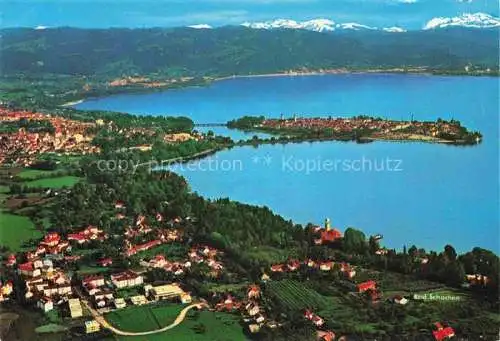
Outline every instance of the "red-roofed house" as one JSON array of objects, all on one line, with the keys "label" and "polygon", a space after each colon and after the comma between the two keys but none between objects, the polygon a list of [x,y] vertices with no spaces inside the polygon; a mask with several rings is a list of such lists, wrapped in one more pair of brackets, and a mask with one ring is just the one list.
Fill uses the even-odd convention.
[{"label": "red-roofed house", "polygon": [[17,261],[16,258],[15,254],[10,254],[7,259],[6,263],[6,267],[7,266],[11,267],[15,265]]},{"label": "red-roofed house", "polygon": [[100,275],[96,275],[94,276],[89,276],[83,279],[82,282],[83,286],[96,287],[104,286],[105,282],[104,280],[104,276]]},{"label": "red-roofed house", "polygon": [[312,321],[315,326],[319,327],[323,325],[324,323],[324,319],[317,315],[314,315]]},{"label": "red-roofed house", "polygon": [[331,271],[333,269],[334,263],[333,261],[325,261],[320,263],[320,270],[323,271]]},{"label": "red-roofed house", "polygon": [[271,267],[271,271],[274,272],[283,272],[283,264],[275,264],[277,265],[272,265]]},{"label": "red-roofed house", "polygon": [[41,275],[41,271],[39,268],[35,268],[33,265],[33,262],[29,262],[21,264],[18,267],[18,272],[21,276],[22,275],[30,277],[36,277]]},{"label": "red-roofed house", "polygon": [[85,244],[83,243],[87,242],[87,238],[84,234],[80,233],[76,233],[74,234],[68,234],[67,238],[68,238],[69,241],[75,241],[79,244]]},{"label": "red-roofed house", "polygon": [[324,324],[324,320],[322,318],[311,311],[310,310],[306,310],[304,314],[304,317],[318,327],[322,326]]},{"label": "red-roofed house", "polygon": [[143,277],[140,275],[130,270],[124,272],[111,275],[111,280],[116,287],[120,288],[131,287],[139,285],[143,283]]},{"label": "red-roofed house", "polygon": [[168,262],[167,261],[164,255],[159,254],[154,257],[154,258],[150,260],[148,264],[150,267],[157,268],[162,268],[166,266]]},{"label": "red-roofed house", "polygon": [[440,322],[436,322],[435,325],[437,329],[438,330],[433,331],[434,339],[435,337],[436,341],[441,341],[455,336],[455,333],[452,327],[443,327]]},{"label": "red-roofed house", "polygon": [[154,240],[149,242],[135,246],[131,245],[128,246],[125,252],[127,256],[131,256],[136,254],[138,252],[147,250],[154,247],[162,244],[161,240]]},{"label": "red-roofed house", "polygon": [[249,299],[258,299],[260,298],[260,294],[261,292],[259,286],[255,285],[251,285],[248,290],[247,293],[248,300]]},{"label": "red-roofed house", "polygon": [[339,230],[335,229],[330,229],[332,230],[325,230],[321,231],[320,239],[320,244],[325,244],[333,242],[338,240],[342,238],[342,234]]},{"label": "red-roofed house", "polygon": [[357,289],[358,287],[358,292],[361,293],[365,292],[369,290],[376,290],[376,282],[372,280],[358,284]]},{"label": "red-roofed house", "polygon": [[287,266],[289,271],[295,271],[299,269],[300,267],[300,262],[297,260],[293,260],[289,262]]},{"label": "red-roofed house", "polygon": [[331,341],[335,340],[335,333],[331,331],[317,331],[317,340],[320,341]]},{"label": "red-roofed house", "polygon": [[52,232],[53,233],[48,233],[44,238],[44,240],[40,243],[47,246],[52,247],[56,246],[59,242],[61,238],[60,237],[58,233]]}]

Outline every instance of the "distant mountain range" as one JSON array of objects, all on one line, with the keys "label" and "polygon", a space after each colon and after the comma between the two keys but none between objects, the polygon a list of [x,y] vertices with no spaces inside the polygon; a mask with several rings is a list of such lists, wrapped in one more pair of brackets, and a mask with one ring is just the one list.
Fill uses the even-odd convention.
[{"label": "distant mountain range", "polygon": [[500,18],[496,17],[483,13],[476,13],[474,14],[463,14],[462,16],[454,17],[438,17],[434,18],[427,23],[424,27],[424,29],[431,29],[453,27],[481,28],[489,28],[500,27]]},{"label": "distant mountain range", "polygon": [[[379,28],[358,23],[338,23],[329,19],[320,18],[306,21],[297,21],[289,19],[279,19],[261,22],[247,22],[240,24],[248,28],[269,30],[274,29],[301,29],[319,32],[332,32],[338,30],[380,30],[388,32],[400,33],[407,31],[407,29],[397,26]],[[466,13],[460,16],[454,17],[437,17],[430,20],[421,28],[425,30],[452,27],[483,28],[489,28],[500,27],[500,18],[484,13]],[[191,25],[190,28],[208,29],[212,28],[209,24]]]},{"label": "distant mountain range", "polygon": [[[325,32],[325,27],[333,25],[327,21],[317,21],[299,24],[306,29],[255,29],[239,26],[230,26],[212,29],[198,25],[193,28],[109,29],[41,28],[36,29],[18,28],[0,30],[2,41],[0,45],[0,73],[5,75],[22,73],[28,75],[62,74],[111,77],[130,74],[155,74],[163,76],[224,76],[238,74],[257,74],[283,72],[291,70],[354,69],[423,68],[427,70],[463,70],[472,68],[498,70],[499,53],[498,49],[499,31],[496,27],[479,29],[455,27],[453,20],[430,25],[445,28],[402,32],[394,34],[399,28],[389,28],[385,30],[367,29],[354,24],[343,24],[333,31],[321,34],[309,30],[313,29]],[[296,25],[288,21],[280,24]]]}]

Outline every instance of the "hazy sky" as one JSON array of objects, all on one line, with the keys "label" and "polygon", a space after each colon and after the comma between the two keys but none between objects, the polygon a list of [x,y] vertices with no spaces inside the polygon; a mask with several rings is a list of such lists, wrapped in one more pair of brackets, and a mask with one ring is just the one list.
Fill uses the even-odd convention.
[{"label": "hazy sky", "polygon": [[455,16],[465,13],[484,12],[495,16],[499,15],[499,0],[141,0],[16,0],[0,0],[1,27],[67,26],[86,27],[135,27],[180,26],[199,24],[209,24],[215,26],[231,24],[240,24],[245,21],[257,21],[284,18],[299,20],[318,18],[326,18],[339,22],[356,22],[372,26],[390,26],[397,25],[412,29],[420,28],[430,19],[437,16]]}]

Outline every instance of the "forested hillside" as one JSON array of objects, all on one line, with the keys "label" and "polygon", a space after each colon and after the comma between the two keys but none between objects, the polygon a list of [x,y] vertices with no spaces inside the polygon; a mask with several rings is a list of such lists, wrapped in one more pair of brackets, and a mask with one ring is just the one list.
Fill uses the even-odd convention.
[{"label": "forested hillside", "polygon": [[195,76],[264,73],[304,68],[311,69],[344,67],[354,69],[409,67],[425,67],[432,70],[463,70],[466,65],[496,70],[498,66],[498,48],[499,32],[495,29],[448,29],[395,33],[363,31],[320,33],[298,30],[257,30],[240,27],[225,27],[211,30],[199,30],[187,28],[121,29],[90,29],[60,28],[39,30],[29,29],[1,29],[1,74],[25,73],[30,74],[47,74],[94,75],[111,76],[127,74],[146,74],[157,73],[170,76],[185,75]]}]

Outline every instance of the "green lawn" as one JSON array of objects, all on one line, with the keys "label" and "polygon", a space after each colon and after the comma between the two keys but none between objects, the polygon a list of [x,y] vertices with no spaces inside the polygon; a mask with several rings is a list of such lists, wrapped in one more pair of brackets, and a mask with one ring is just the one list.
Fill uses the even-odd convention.
[{"label": "green lawn", "polygon": [[[205,311],[197,312],[191,311],[181,325],[163,333],[150,335],[146,337],[119,337],[119,340],[152,341],[174,340],[179,341],[243,341],[247,340],[239,323],[238,318],[232,315],[228,314]],[[113,312],[106,315],[106,319],[115,326],[128,331],[145,331],[159,328],[171,324],[184,306],[176,304],[167,304],[169,305],[155,307],[151,306],[133,307]]]},{"label": "green lawn", "polygon": [[20,172],[17,175],[20,179],[27,180],[37,179],[38,178],[50,176],[55,173],[53,172],[55,171],[46,170],[42,170],[25,168]]},{"label": "green lawn", "polygon": [[26,186],[34,188],[46,188],[59,189],[63,187],[70,187],[74,185],[82,179],[74,176],[63,176],[59,177],[52,178],[42,179],[26,182]]},{"label": "green lawn", "polygon": [[40,238],[42,233],[34,228],[34,225],[28,217],[21,216],[10,214],[0,211],[0,245],[9,247],[13,251],[17,251],[21,249],[23,242],[32,238]]},{"label": "green lawn", "polygon": [[209,286],[209,291],[213,292],[222,293],[230,292],[234,293],[246,290],[248,287],[250,283],[246,282],[242,282],[244,283],[232,284],[213,284]]},{"label": "green lawn", "polygon": [[5,194],[10,192],[10,188],[9,187],[4,185],[0,185],[0,192],[1,194]]},{"label": "green lawn", "polygon": [[187,252],[188,251],[185,245],[178,243],[170,243],[168,244],[164,244],[145,251],[139,252],[137,255],[133,256],[137,259],[152,258],[158,254],[164,255],[170,260],[176,261],[184,259]]},{"label": "green lawn", "polygon": [[88,266],[84,266],[81,266],[77,272],[79,275],[88,275],[100,273],[104,273],[109,271],[110,270],[108,267]]},{"label": "green lawn", "polygon": [[268,246],[262,246],[260,247],[255,247],[245,252],[245,256],[259,262],[266,262],[269,264],[279,263],[284,261],[292,257],[292,258],[298,256],[293,252],[296,250],[286,250],[272,247]]},{"label": "green lawn", "polygon": [[48,324],[36,328],[35,331],[37,333],[56,333],[63,332],[68,330],[68,327],[62,325],[54,324]]}]

